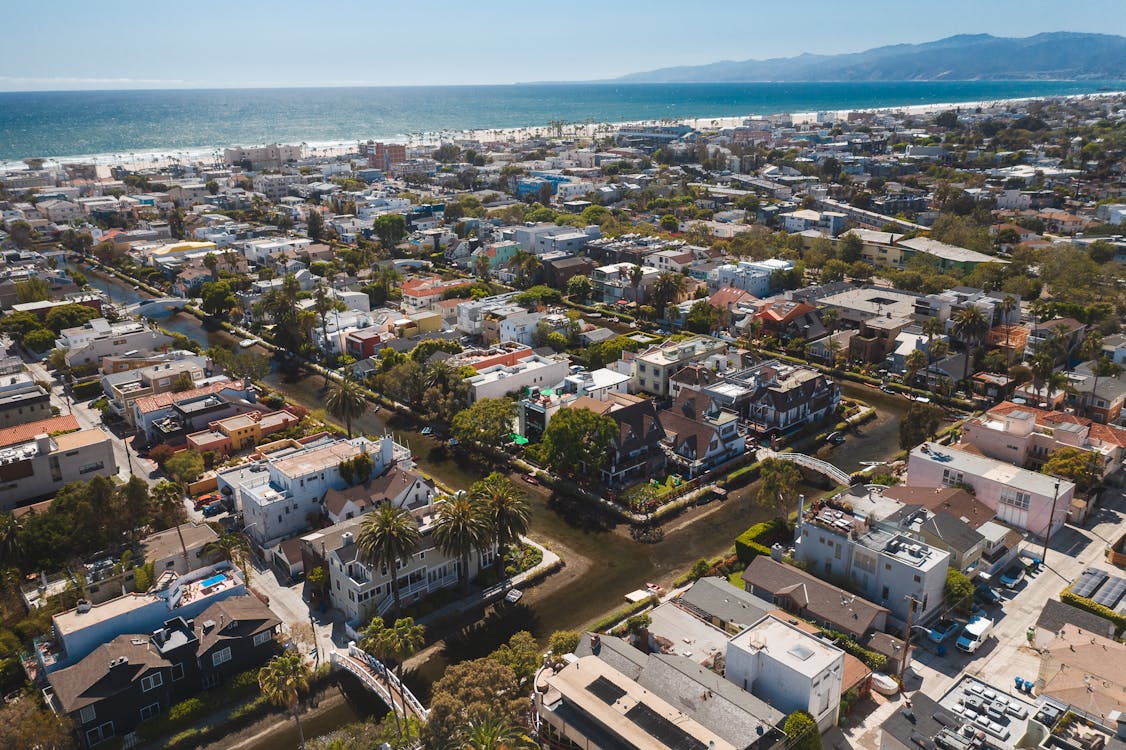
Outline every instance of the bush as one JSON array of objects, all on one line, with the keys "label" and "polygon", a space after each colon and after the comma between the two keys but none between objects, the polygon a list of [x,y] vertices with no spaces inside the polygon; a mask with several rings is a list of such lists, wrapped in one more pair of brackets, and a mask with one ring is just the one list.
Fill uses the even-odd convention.
[{"label": "bush", "polygon": [[884,671],[887,666],[887,656],[864,648],[849,635],[821,627],[821,632],[843,650],[861,660],[867,666],[875,671]]},{"label": "bush", "polygon": [[770,555],[771,551],[769,545],[786,540],[789,532],[788,526],[783,519],[776,518],[771,520],[754,525],[737,537],[735,541],[735,550],[740,563],[748,565],[759,555]]},{"label": "bush", "polygon": [[629,604],[596,621],[589,629],[593,632],[601,632],[606,630],[612,626],[646,609],[654,603],[655,597],[650,596],[637,602]]},{"label": "bush", "polygon": [[185,722],[194,718],[211,707],[203,697],[197,696],[182,701],[173,705],[168,711],[166,719],[170,723],[174,723]]},{"label": "bush", "polygon": [[1103,605],[1097,603],[1091,599],[1074,594],[1069,587],[1061,592],[1060,597],[1061,601],[1082,610],[1086,611],[1113,622],[1120,631],[1126,628],[1126,616],[1118,613]]},{"label": "bush", "polygon": [[103,394],[103,389],[99,378],[74,384],[71,389],[74,398],[80,400],[93,398]]}]

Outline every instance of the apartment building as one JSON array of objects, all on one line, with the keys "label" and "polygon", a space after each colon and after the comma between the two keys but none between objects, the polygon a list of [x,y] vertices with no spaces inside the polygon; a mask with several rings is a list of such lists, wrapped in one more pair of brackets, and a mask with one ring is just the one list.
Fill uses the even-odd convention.
[{"label": "apartment building", "polygon": [[[230,381],[222,379],[185,391],[168,391],[141,397],[132,400],[125,412],[127,422],[150,441],[156,434],[154,426],[158,421],[174,415],[176,405],[193,403],[209,397],[216,397],[224,401],[249,400],[253,397],[250,389],[241,381]],[[216,415],[211,418],[216,419],[226,415]]]},{"label": "apartment building", "polygon": [[591,299],[607,304],[612,304],[634,302],[641,305],[648,298],[650,290],[660,274],[659,270],[650,266],[640,266],[642,274],[636,287],[630,277],[635,264],[627,262],[621,262],[595,268],[590,274],[593,290]]},{"label": "apartment building", "polygon": [[228,165],[248,165],[251,170],[278,169],[288,163],[300,160],[302,155],[300,146],[272,144],[258,147],[240,147],[224,149],[224,163]]},{"label": "apartment building", "polygon": [[48,418],[43,420],[0,429],[0,510],[5,511],[54,494],[67,482],[90,479],[96,476],[112,477],[118,470],[110,436],[101,429],[88,429],[50,435],[60,429],[68,429],[69,425],[60,425],[60,420]]},{"label": "apartment building", "polygon": [[262,174],[255,177],[253,183],[254,191],[262,194],[272,202],[277,202],[283,197],[289,195],[294,187],[304,184],[304,177],[299,174]]},{"label": "apartment building", "polygon": [[457,329],[468,335],[480,335],[482,331],[482,323],[490,313],[497,313],[502,311],[506,314],[516,308],[524,310],[523,306],[515,305],[512,300],[519,293],[511,292],[477,300],[469,300],[459,303],[457,307]]},{"label": "apartment building", "polygon": [[131,352],[153,352],[165,349],[172,344],[172,337],[136,321],[125,321],[112,324],[103,318],[95,318],[82,326],[62,330],[55,344],[56,348],[66,350],[65,360],[70,367],[100,363],[103,357],[116,357]]},{"label": "apartment building", "polygon": [[0,385],[0,428],[4,428],[43,420],[51,417],[50,394],[36,383],[25,381],[21,375],[10,375],[2,379],[7,383]]},{"label": "apartment building", "polygon": [[564,378],[560,387],[533,389],[521,401],[518,413],[518,433],[535,442],[541,438],[551,419],[559,410],[583,396],[599,401],[608,401],[616,395],[626,395],[630,376],[602,368],[594,371],[571,374]]},{"label": "apartment building", "polygon": [[300,421],[298,416],[286,410],[263,412],[253,410],[245,413],[210,422],[207,429],[186,435],[186,443],[189,450],[201,452],[211,451],[223,455],[228,455],[256,445],[266,437],[295,425]]},{"label": "apartment building", "polygon": [[1050,527],[1052,533],[1058,531],[1065,521],[1075,492],[1075,485],[1071,482],[1024,469],[1006,462],[955,447],[926,442],[915,448],[909,453],[907,485],[917,487],[971,487],[976,500],[994,512],[1000,521],[1043,537]]},{"label": "apartment building", "polygon": [[569,374],[569,359],[564,355],[557,355],[548,357],[532,354],[511,365],[495,365],[481,369],[477,374],[467,379],[468,389],[468,398],[470,405],[483,398],[498,398],[514,392],[521,392],[527,388],[550,388],[560,383]]},{"label": "apartment building", "polygon": [[108,362],[103,358],[101,384],[114,412],[123,417],[132,402],[139,398],[172,391],[186,380],[190,380],[193,385],[202,381],[210,374],[212,363],[208,357],[200,355],[187,355],[173,358],[156,357],[114,358]]},{"label": "apartment building", "polygon": [[436,276],[409,278],[402,283],[403,305],[405,312],[416,312],[428,310],[436,303],[440,301],[447,292],[466,290],[474,283],[469,279],[458,279],[444,280]]},{"label": "apartment building", "polygon": [[769,259],[762,261],[740,261],[734,264],[722,264],[708,273],[707,281],[709,290],[713,292],[725,287],[738,289],[760,298],[769,297],[776,286],[773,280],[775,273],[786,272],[794,267],[793,261],[781,259]]},{"label": "apartment building", "polygon": [[702,361],[714,355],[724,355],[727,350],[727,344],[720,340],[699,336],[684,341],[666,341],[637,353],[632,361],[630,390],[634,392],[643,391],[663,398],[670,394],[670,377],[684,366]]}]

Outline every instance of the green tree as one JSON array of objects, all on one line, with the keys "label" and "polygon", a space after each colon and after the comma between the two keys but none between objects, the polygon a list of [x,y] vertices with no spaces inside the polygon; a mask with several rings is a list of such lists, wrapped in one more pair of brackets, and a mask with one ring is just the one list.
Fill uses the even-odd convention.
[{"label": "green tree", "polygon": [[471,555],[487,549],[492,541],[492,531],[489,519],[485,516],[482,504],[473,500],[469,495],[461,495],[454,497],[448,497],[439,502],[433,529],[433,537],[436,545],[447,557],[454,557],[459,560],[459,579],[463,597],[469,594],[469,572]]},{"label": "green tree", "polygon": [[978,344],[990,329],[990,323],[980,308],[971,304],[957,311],[952,317],[951,332],[965,344],[966,352],[963,380],[969,377],[969,370],[972,359],[971,352],[974,345]]},{"label": "green tree", "polygon": [[702,334],[710,333],[719,323],[719,311],[706,300],[699,300],[693,304],[685,320],[685,328],[690,331]]},{"label": "green tree", "polygon": [[492,472],[483,479],[473,484],[468,494],[475,501],[481,504],[483,513],[491,529],[491,536],[497,547],[495,566],[498,580],[502,577],[504,570],[504,553],[511,546],[518,544],[521,536],[527,532],[530,520],[530,509],[525,495],[508,477],[498,472]]},{"label": "green tree", "polygon": [[49,299],[49,288],[45,279],[38,277],[29,277],[28,279],[16,283],[15,288],[18,303],[22,304],[31,302],[42,301]]},{"label": "green tree", "polygon": [[549,423],[537,451],[540,459],[547,467],[558,473],[582,475],[594,477],[605,462],[618,431],[617,423],[611,418],[586,409],[576,408],[559,409]]},{"label": "green tree", "polygon": [[905,382],[909,384],[914,382],[919,372],[927,366],[927,355],[920,349],[914,349],[905,356]]},{"label": "green tree", "polygon": [[40,353],[50,350],[54,345],[56,338],[55,333],[48,329],[44,328],[37,328],[24,335],[21,340],[22,345],[29,350],[33,352]]},{"label": "green tree", "polygon": [[943,414],[942,409],[932,404],[915,402],[911,405],[903,418],[899,423],[899,445],[901,449],[909,450],[934,436],[942,422]]},{"label": "green tree", "polygon": [[564,663],[563,658],[565,655],[573,653],[580,643],[581,636],[578,632],[569,630],[561,630],[553,632],[549,639],[548,646],[551,653],[551,657],[553,664],[559,665]]},{"label": "green tree", "polygon": [[251,574],[250,558],[251,552],[249,541],[244,534],[228,532],[204,545],[201,552],[213,559],[227,561],[239,569],[248,586],[250,582]]},{"label": "green tree", "polygon": [[530,632],[522,630],[512,635],[507,642],[494,651],[489,657],[511,668],[522,686],[529,685],[541,663],[541,650]]},{"label": "green tree", "polygon": [[452,664],[433,686],[428,722],[423,726],[421,739],[424,747],[431,748],[449,747],[468,723],[491,715],[502,718],[516,726],[523,726],[522,721],[527,712],[527,696],[512,669],[488,657]]},{"label": "green tree", "polygon": [[657,318],[664,318],[665,309],[668,304],[674,301],[687,290],[687,280],[682,274],[673,272],[662,272],[654,283],[651,295]]},{"label": "green tree", "polygon": [[299,747],[304,747],[305,742],[299,714],[300,710],[300,694],[309,689],[310,672],[309,667],[300,654],[295,651],[288,651],[275,657],[259,671],[259,686],[264,697],[273,704],[286,709],[292,713],[298,733]]},{"label": "green tree", "polygon": [[53,308],[47,313],[45,320],[46,326],[57,334],[64,329],[81,326],[90,320],[99,317],[100,313],[96,309],[78,304],[68,304]]},{"label": "green tree", "polygon": [[974,590],[973,584],[967,576],[955,567],[951,566],[947,570],[945,588],[945,597],[948,604],[964,614],[969,613],[973,602]]},{"label": "green tree", "polygon": [[[400,699],[405,708],[406,703],[405,688],[403,681],[403,665],[405,661],[419,651],[425,643],[425,630],[423,626],[417,625],[411,617],[397,618],[391,627],[386,630],[385,637],[387,652],[396,661],[396,673],[400,690]],[[404,714],[404,726],[409,733],[411,725]],[[408,734],[407,741],[411,739]]]},{"label": "green tree", "polygon": [[329,413],[335,417],[344,421],[349,439],[352,437],[352,421],[364,413],[367,403],[365,395],[360,385],[349,379],[341,379],[333,382],[330,386],[325,398],[325,405]]},{"label": "green tree", "polygon": [[227,313],[239,303],[233,293],[228,282],[224,281],[216,282],[205,282],[200,289],[201,306],[204,312],[213,316],[219,316]]},{"label": "green tree", "polygon": [[404,240],[407,234],[406,220],[401,214],[389,213],[377,217],[373,222],[373,230],[379,239],[382,247],[388,251]]},{"label": "green tree", "polygon": [[568,280],[566,290],[567,295],[571,297],[573,301],[580,304],[584,304],[589,300],[593,290],[593,285],[590,278],[585,275],[575,275]]},{"label": "green tree", "polygon": [[319,242],[324,236],[324,218],[316,208],[310,210],[306,218],[307,232],[308,237],[315,242]]},{"label": "green tree", "polygon": [[755,498],[756,503],[769,508],[784,509],[796,506],[802,477],[800,469],[793,462],[774,458],[767,458],[760,463],[760,476]]},{"label": "green tree", "polygon": [[482,398],[469,407],[462,410],[453,417],[451,426],[453,436],[461,442],[478,444],[492,448],[498,448],[508,441],[513,429],[515,417],[515,403],[505,398]]},{"label": "green tree", "polygon": [[458,729],[453,743],[460,750],[528,750],[537,749],[542,746],[530,737],[527,730],[504,717],[491,712],[480,716],[474,716]]},{"label": "green tree", "polygon": [[822,746],[821,735],[816,722],[808,712],[801,710],[796,710],[788,716],[783,726],[783,731],[788,738],[786,744],[787,750],[821,750]]},{"label": "green tree", "polygon": [[377,565],[388,570],[396,615],[401,612],[401,602],[397,571],[398,562],[406,563],[417,551],[421,543],[421,535],[418,522],[406,509],[389,504],[381,504],[378,508],[365,515],[356,543],[364,560],[371,565]]},{"label": "green tree", "polygon": [[1047,475],[1064,478],[1075,483],[1080,490],[1086,491],[1102,483],[1102,465],[1099,453],[1070,446],[1064,446],[1052,452],[1041,468],[1041,472]]},{"label": "green tree", "polygon": [[0,318],[0,329],[10,334],[16,339],[20,339],[30,332],[43,327],[42,323],[38,317],[33,313],[26,311],[20,311],[18,312],[12,312]]},{"label": "green tree", "polygon": [[13,700],[3,702],[0,706],[0,747],[13,748],[34,748],[38,750],[70,750],[76,747],[72,733],[73,726],[69,719],[61,718],[46,708],[32,694],[26,694]]},{"label": "green tree", "polygon": [[174,480],[182,485],[186,485],[198,478],[204,469],[204,462],[201,454],[190,450],[181,450],[167,460],[164,465],[164,471]]}]

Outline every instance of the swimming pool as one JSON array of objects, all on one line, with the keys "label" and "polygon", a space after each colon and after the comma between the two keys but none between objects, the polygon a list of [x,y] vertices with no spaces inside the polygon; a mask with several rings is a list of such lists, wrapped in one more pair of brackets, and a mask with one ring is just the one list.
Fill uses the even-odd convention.
[{"label": "swimming pool", "polygon": [[223,582],[226,578],[224,574],[217,574],[206,579],[201,582],[201,586],[205,589]]}]

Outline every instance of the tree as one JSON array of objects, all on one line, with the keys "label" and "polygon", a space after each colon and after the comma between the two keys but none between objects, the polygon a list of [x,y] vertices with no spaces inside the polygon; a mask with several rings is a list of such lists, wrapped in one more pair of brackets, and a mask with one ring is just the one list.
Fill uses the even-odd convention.
[{"label": "tree", "polygon": [[925,353],[920,349],[914,349],[905,356],[905,382],[909,384],[913,383],[919,372],[927,366],[927,358]]},{"label": "tree", "polygon": [[687,280],[682,274],[673,272],[661,272],[654,283],[651,295],[658,319],[664,317],[666,307],[670,302],[674,302],[678,297],[684,293],[687,287]]},{"label": "tree", "polygon": [[1100,456],[1097,452],[1082,449],[1070,446],[1064,446],[1051,453],[1041,469],[1041,473],[1066,479],[1075,483],[1080,490],[1086,491],[1102,483],[1102,467]]},{"label": "tree", "polygon": [[571,297],[574,302],[581,304],[585,304],[589,299],[593,290],[593,285],[589,277],[585,275],[575,275],[568,280],[566,290],[567,295]]},{"label": "tree", "polygon": [[163,468],[166,474],[183,486],[197,479],[204,469],[204,462],[201,454],[190,450],[183,450],[178,452],[166,461]]},{"label": "tree", "polygon": [[964,368],[963,380],[968,379],[970,365],[972,358],[970,354],[972,345],[979,343],[988,331],[990,327],[989,322],[980,308],[971,304],[957,311],[952,317],[953,322],[950,330],[966,345],[966,356]]},{"label": "tree", "polygon": [[509,546],[517,544],[521,536],[527,532],[530,519],[530,510],[524,493],[506,476],[497,472],[492,472],[483,479],[473,484],[470,489],[469,496],[482,505],[484,515],[491,528],[491,537],[498,547],[495,563],[497,578],[500,579],[504,570],[504,553]]},{"label": "tree", "polygon": [[330,414],[345,422],[348,437],[352,438],[352,421],[364,413],[367,403],[365,394],[359,384],[349,379],[342,379],[332,382],[325,398],[325,405]]},{"label": "tree", "polygon": [[633,298],[635,303],[640,304],[640,288],[644,278],[644,269],[639,265],[634,264],[629,270],[628,273],[630,284],[634,291]]},{"label": "tree", "polygon": [[67,719],[58,717],[55,713],[44,708],[36,696],[28,694],[11,701],[5,701],[0,708],[0,747],[15,748],[36,748],[36,750],[69,750],[76,747],[72,733],[72,723]]},{"label": "tree", "polygon": [[28,279],[16,283],[15,287],[17,298],[17,302],[22,304],[32,302],[41,301],[49,299],[49,288],[45,279],[38,277],[29,277]]},{"label": "tree", "polygon": [[421,543],[421,535],[418,522],[405,508],[383,503],[365,516],[356,542],[363,559],[372,565],[377,565],[388,570],[396,615],[402,611],[397,571],[398,562],[407,562],[417,551]]},{"label": "tree", "polygon": [[945,594],[946,602],[964,614],[969,612],[973,603],[974,587],[970,579],[963,573],[955,567],[951,566],[947,570],[945,588]]},{"label": "tree", "polygon": [[551,659],[554,664],[562,664],[564,656],[568,654],[573,653],[580,643],[581,637],[577,631],[563,630],[553,632],[549,639],[548,646],[551,653]]},{"label": "tree", "polygon": [[453,436],[461,442],[478,444],[492,448],[498,448],[507,442],[512,431],[515,417],[515,403],[505,398],[482,398],[469,407],[462,410],[453,417],[451,428]]},{"label": "tree", "polygon": [[263,696],[271,703],[291,711],[298,731],[299,747],[304,747],[304,737],[299,715],[300,694],[309,688],[310,672],[309,667],[300,654],[291,650],[275,657],[259,671],[259,685]]},{"label": "tree", "polygon": [[1123,372],[1123,366],[1106,356],[1101,356],[1092,363],[1091,372],[1094,377],[1091,393],[1091,398],[1088,402],[1088,413],[1090,410],[1090,404],[1093,404],[1096,398],[1099,377],[1113,377],[1117,378]]},{"label": "tree", "polygon": [[308,237],[315,242],[320,241],[324,235],[324,219],[317,209],[310,210],[306,219]]},{"label": "tree", "polygon": [[504,719],[516,726],[522,726],[522,719],[527,713],[527,696],[512,669],[490,658],[481,658],[451,665],[433,687],[428,721],[423,727],[421,740],[424,747],[432,748],[447,747],[471,721],[478,720],[490,715]]},{"label": "tree", "polygon": [[18,220],[8,223],[7,229],[12,240],[19,248],[27,248],[31,243],[34,231],[28,221]]},{"label": "tree", "polygon": [[719,323],[719,311],[706,300],[699,300],[693,304],[685,320],[685,328],[695,333],[706,334],[711,332]]},{"label": "tree", "polygon": [[489,657],[511,668],[519,681],[521,685],[529,685],[536,672],[541,664],[541,650],[530,632],[522,630],[512,635],[507,642],[494,651]]},{"label": "tree", "polygon": [[903,418],[899,423],[899,445],[901,449],[909,450],[935,435],[942,422],[943,414],[942,409],[932,404],[916,402],[912,404]]},{"label": "tree", "polygon": [[404,724],[409,734],[410,724],[405,715],[406,697],[406,692],[403,680],[403,665],[405,661],[420,650],[425,643],[425,630],[423,626],[417,625],[411,617],[397,618],[391,627],[386,629],[384,636],[388,655],[395,659],[396,665],[396,673],[400,690],[400,699],[404,707]]},{"label": "tree", "polygon": [[671,214],[666,214],[660,218],[660,225],[663,230],[669,232],[676,232],[679,227],[679,223],[676,217]]},{"label": "tree", "polygon": [[492,541],[492,532],[489,520],[484,513],[482,504],[473,500],[467,495],[449,497],[439,502],[433,529],[433,536],[436,546],[447,556],[459,559],[459,578],[463,597],[469,594],[469,571],[470,555],[486,550]]},{"label": "tree", "polygon": [[250,546],[246,537],[241,533],[232,533],[228,532],[204,545],[202,553],[213,558],[230,562],[239,569],[248,585],[250,580]]},{"label": "tree", "polygon": [[401,215],[396,213],[388,213],[377,217],[373,222],[373,230],[378,237],[383,248],[388,251],[403,241],[407,234],[407,227],[405,218]]},{"label": "tree", "polygon": [[540,460],[549,468],[559,473],[595,476],[606,460],[609,451],[618,432],[618,425],[611,417],[580,408],[565,408],[559,410],[553,417],[544,433],[537,452]]},{"label": "tree", "polygon": [[766,507],[784,509],[797,505],[798,490],[802,481],[801,471],[793,462],[768,457],[760,463],[760,472],[759,485],[755,497],[755,502]]},{"label": "tree", "polygon": [[454,742],[460,750],[526,750],[537,749],[542,746],[532,739],[524,728],[518,726],[509,720],[493,713],[488,713],[482,716],[475,716],[468,720],[457,732]]},{"label": "tree", "polygon": [[790,714],[784,723],[783,730],[788,739],[786,746],[788,750],[821,750],[822,746],[821,735],[816,722],[808,712],[801,710],[797,710]]},{"label": "tree", "polygon": [[53,308],[47,313],[45,320],[46,326],[57,334],[64,329],[82,326],[87,322],[100,316],[99,312],[93,308],[78,304],[68,304]]},{"label": "tree", "polygon": [[237,306],[238,302],[227,281],[219,281],[215,282],[205,282],[200,289],[201,306],[204,312],[212,316],[224,315]]},{"label": "tree", "polygon": [[48,329],[44,328],[37,328],[24,335],[21,340],[22,345],[29,350],[38,353],[46,352],[53,347],[56,339],[55,333]]}]

